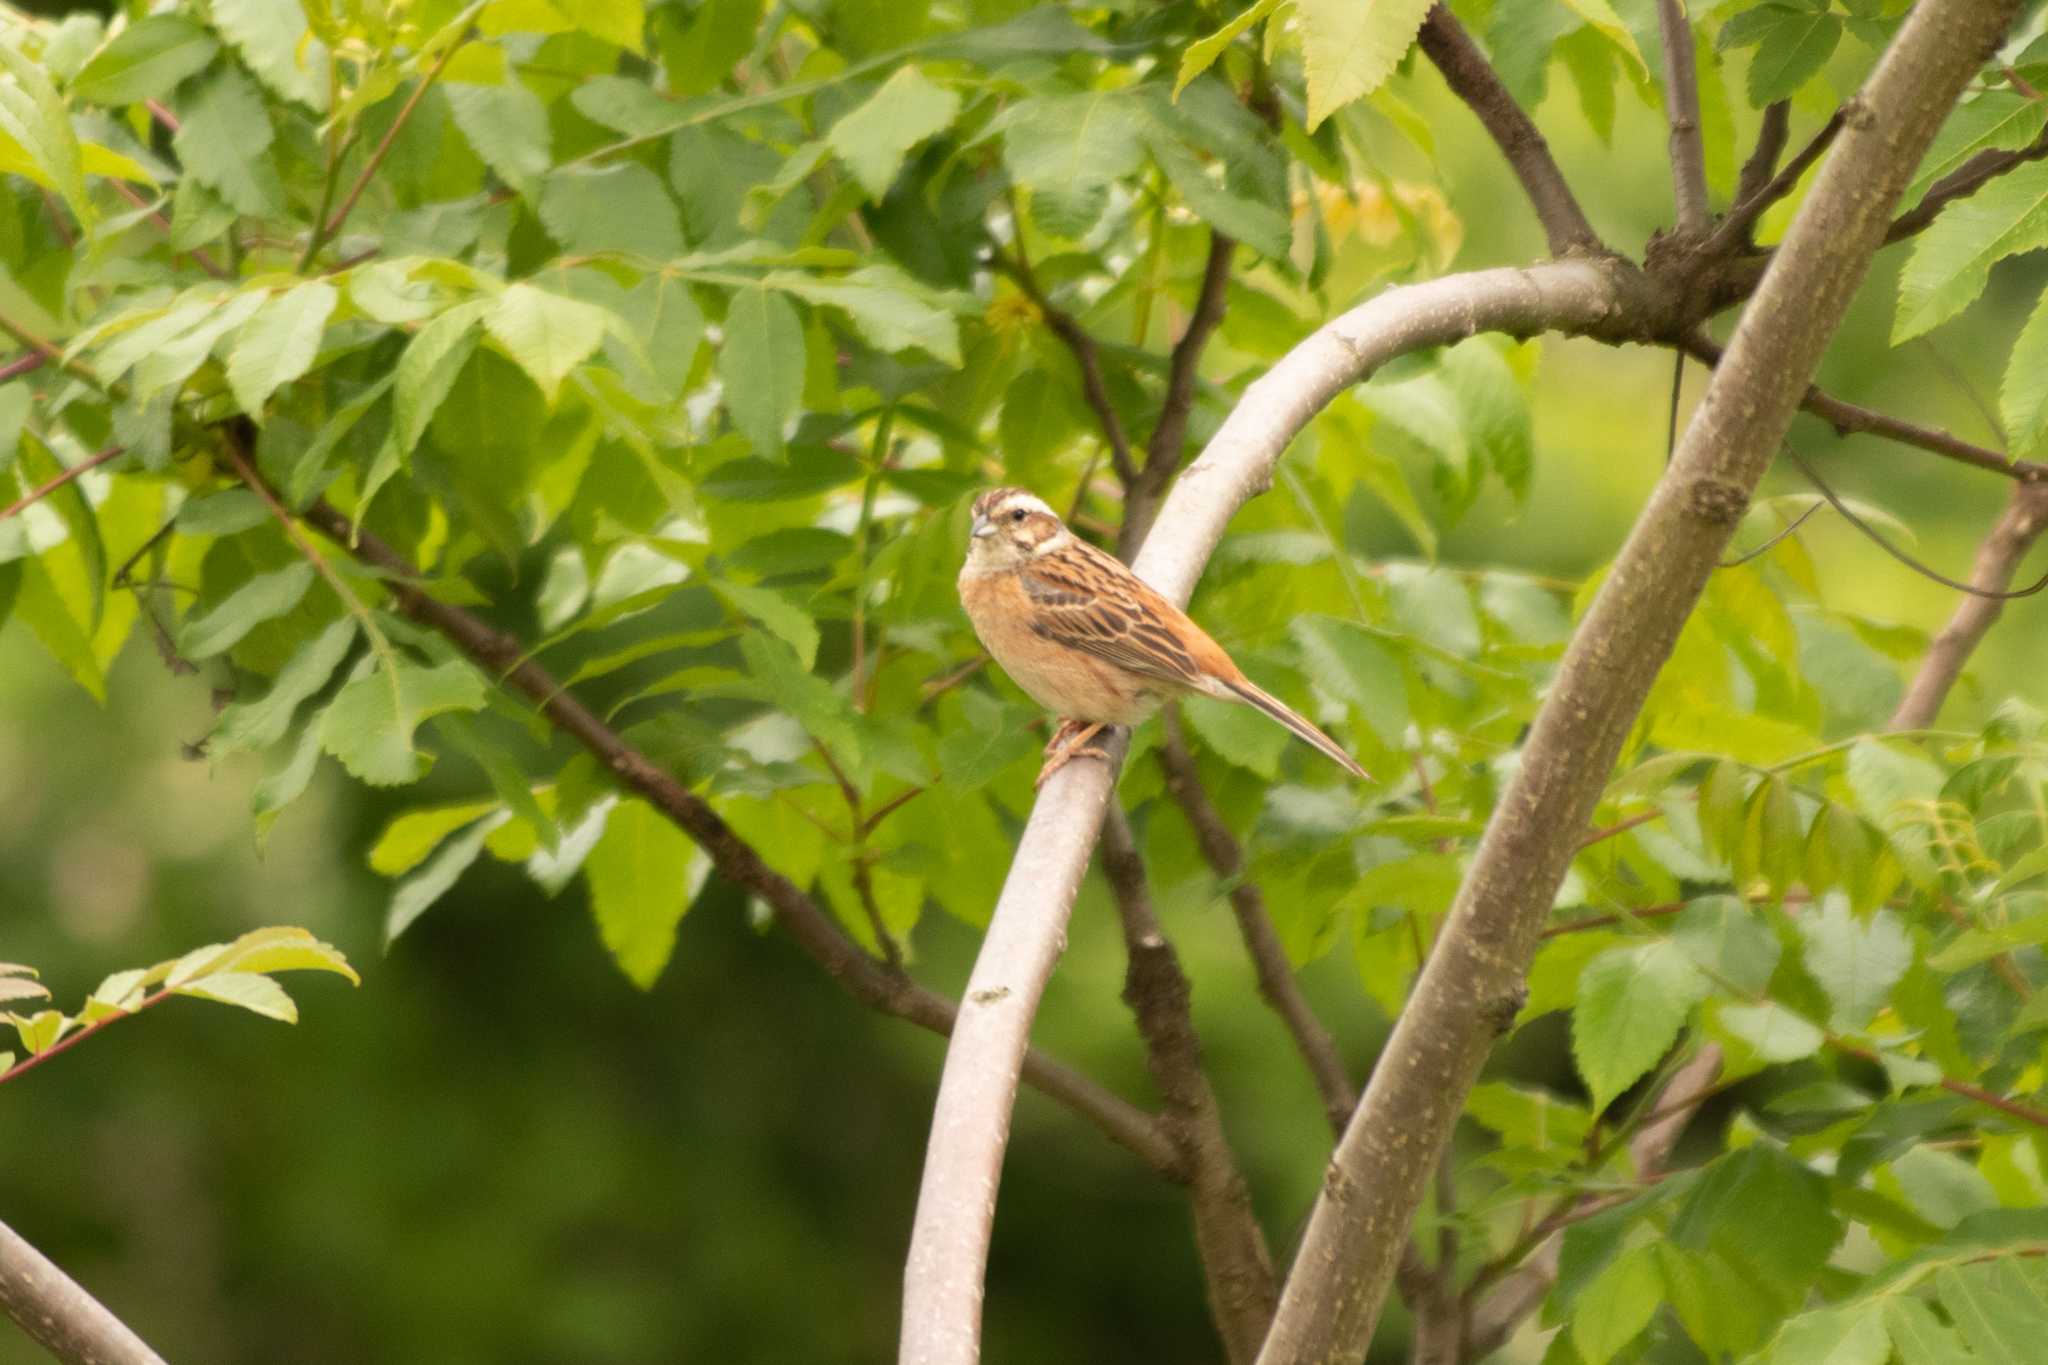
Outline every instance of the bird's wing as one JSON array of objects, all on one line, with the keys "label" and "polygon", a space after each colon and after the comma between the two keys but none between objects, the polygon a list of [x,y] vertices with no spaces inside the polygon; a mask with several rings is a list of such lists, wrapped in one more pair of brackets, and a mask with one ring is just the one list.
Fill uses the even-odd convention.
[{"label": "bird's wing", "polygon": [[[1042,638],[1094,655],[1141,676],[1181,688],[1208,691],[1211,685],[1203,667],[1210,652],[1222,657],[1222,651],[1183,614],[1115,559],[1076,539],[1068,549],[1030,561],[1019,570],[1020,582],[1034,609],[1030,628]],[[1223,656],[1221,668],[1234,677],[1238,671]]]}]

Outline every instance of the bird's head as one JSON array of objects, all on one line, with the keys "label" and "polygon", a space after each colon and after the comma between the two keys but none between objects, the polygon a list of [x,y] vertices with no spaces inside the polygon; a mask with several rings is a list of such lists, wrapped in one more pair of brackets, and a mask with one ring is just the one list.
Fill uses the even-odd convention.
[{"label": "bird's head", "polygon": [[1070,534],[1054,511],[1039,496],[1019,487],[1000,487],[982,494],[973,505],[968,560],[970,569],[986,571],[1010,568],[1053,550]]}]

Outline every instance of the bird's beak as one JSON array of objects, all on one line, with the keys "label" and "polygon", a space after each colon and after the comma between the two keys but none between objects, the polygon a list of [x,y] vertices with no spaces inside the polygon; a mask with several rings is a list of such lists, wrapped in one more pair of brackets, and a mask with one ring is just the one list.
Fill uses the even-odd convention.
[{"label": "bird's beak", "polygon": [[995,524],[982,516],[978,516],[973,519],[971,530],[971,538],[980,539],[992,534],[996,529]]}]

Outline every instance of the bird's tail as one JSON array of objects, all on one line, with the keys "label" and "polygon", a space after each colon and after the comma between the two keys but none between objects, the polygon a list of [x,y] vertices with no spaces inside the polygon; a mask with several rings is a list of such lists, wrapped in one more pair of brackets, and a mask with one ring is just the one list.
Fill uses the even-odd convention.
[{"label": "bird's tail", "polygon": [[1334,740],[1305,718],[1246,679],[1222,684],[1230,696],[1257,708],[1284,726],[1298,737],[1312,745],[1359,779],[1370,781],[1370,775]]}]

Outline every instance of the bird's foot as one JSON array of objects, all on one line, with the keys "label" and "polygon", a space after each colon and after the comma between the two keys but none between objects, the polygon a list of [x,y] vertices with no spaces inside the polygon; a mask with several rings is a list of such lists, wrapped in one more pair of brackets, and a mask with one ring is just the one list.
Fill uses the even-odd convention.
[{"label": "bird's foot", "polygon": [[1047,745],[1047,759],[1034,783],[1034,789],[1041,788],[1052,775],[1074,758],[1091,757],[1108,760],[1108,753],[1089,742],[1108,726],[1104,722],[1086,723],[1065,717],[1060,723]]}]

